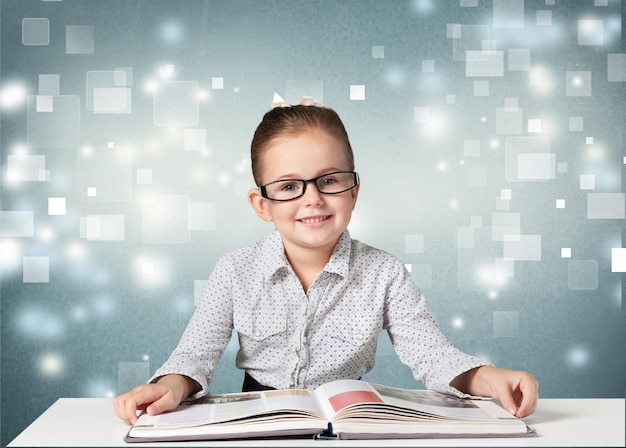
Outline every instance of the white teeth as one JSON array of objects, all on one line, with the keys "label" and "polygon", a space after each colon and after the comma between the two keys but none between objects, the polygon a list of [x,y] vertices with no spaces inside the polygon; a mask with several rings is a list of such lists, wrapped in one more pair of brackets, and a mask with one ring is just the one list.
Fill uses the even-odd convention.
[{"label": "white teeth", "polygon": [[301,219],[301,222],[306,223],[315,223],[323,221],[327,219],[327,217],[319,217],[317,218],[309,218]]}]

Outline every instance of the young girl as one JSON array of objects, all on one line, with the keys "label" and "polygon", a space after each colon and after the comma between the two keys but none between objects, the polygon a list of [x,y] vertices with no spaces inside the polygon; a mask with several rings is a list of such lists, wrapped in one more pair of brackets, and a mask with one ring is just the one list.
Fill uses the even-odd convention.
[{"label": "young girl", "polygon": [[148,384],[139,386],[115,399],[115,411],[124,420],[135,423],[138,409],[153,415],[172,410],[184,400],[207,394],[214,370],[235,329],[239,338],[240,349],[237,355],[237,367],[245,371],[243,391],[276,388],[313,388],[335,379],[359,379],[374,366],[379,331],[386,330],[401,361],[412,369],[415,378],[431,389],[460,396],[495,397],[514,416],[523,417],[533,412],[537,399],[537,383],[530,373],[496,368],[458,350],[444,337],[402,262],[391,255],[350,238],[347,227],[359,193],[359,177],[355,170],[351,145],[341,120],[333,110],[315,104],[277,107],[267,113],[256,130],[251,146],[252,171],[257,186],[247,194],[251,206],[260,218],[273,223],[276,230],[254,244],[219,258],[208,281],[196,310],[177,348]]}]

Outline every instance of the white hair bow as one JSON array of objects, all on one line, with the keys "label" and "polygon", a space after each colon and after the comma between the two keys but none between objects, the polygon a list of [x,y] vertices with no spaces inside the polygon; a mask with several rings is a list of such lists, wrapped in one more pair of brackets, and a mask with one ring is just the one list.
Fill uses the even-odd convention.
[{"label": "white hair bow", "polygon": [[[297,105],[323,107],[323,104],[314,100],[312,96],[302,96],[299,100],[295,105]],[[274,93],[273,99],[271,105],[272,108],[281,107],[289,107],[293,106],[284,100],[281,96],[276,93]]]}]

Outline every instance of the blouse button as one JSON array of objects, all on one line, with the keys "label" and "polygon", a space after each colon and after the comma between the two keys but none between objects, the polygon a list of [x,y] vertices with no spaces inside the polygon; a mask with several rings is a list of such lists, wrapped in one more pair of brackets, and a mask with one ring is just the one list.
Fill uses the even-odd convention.
[{"label": "blouse button", "polygon": [[255,329],[255,334],[254,332],[255,337],[260,337],[261,335],[261,331],[257,329],[256,331]]},{"label": "blouse button", "polygon": [[363,340],[364,335],[362,333],[358,333],[355,335],[355,339],[359,341]]}]

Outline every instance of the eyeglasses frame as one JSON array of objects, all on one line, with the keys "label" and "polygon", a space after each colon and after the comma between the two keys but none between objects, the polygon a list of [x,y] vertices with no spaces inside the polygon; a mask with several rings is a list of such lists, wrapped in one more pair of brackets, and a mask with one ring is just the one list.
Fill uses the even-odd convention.
[{"label": "eyeglasses frame", "polygon": [[[360,181],[359,174],[355,171],[336,171],[334,172],[328,173],[309,179],[281,179],[267,183],[258,187],[263,198],[273,201],[280,202],[286,202],[301,198],[306,192],[307,185],[310,183],[314,183],[319,193],[331,195],[343,193],[352,189],[359,185]],[[342,191],[330,193],[321,191],[317,181],[324,177],[341,173],[351,173],[354,177],[354,185]],[[303,182],[304,185],[301,194],[293,198],[287,199],[276,199],[268,197],[266,187],[269,185],[280,182],[285,182],[290,181]]]}]

